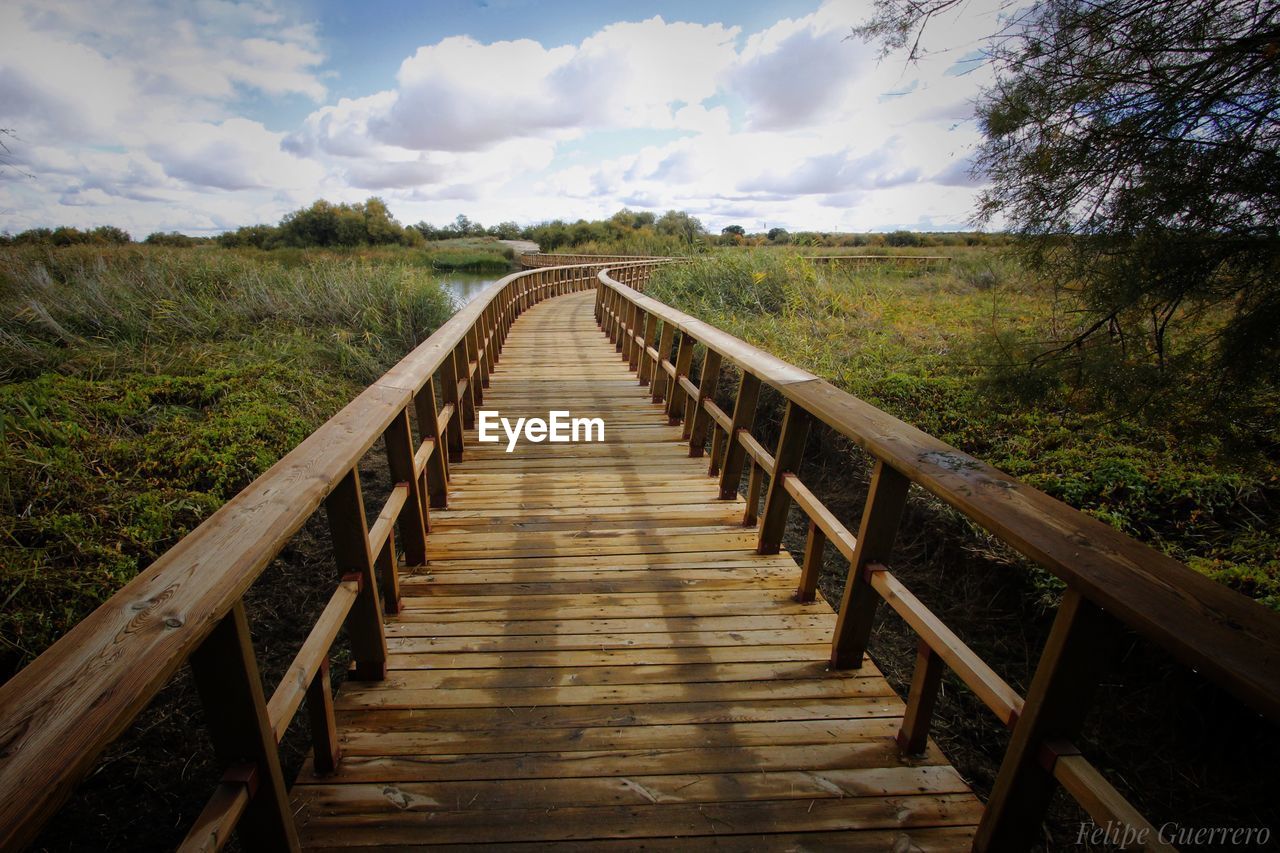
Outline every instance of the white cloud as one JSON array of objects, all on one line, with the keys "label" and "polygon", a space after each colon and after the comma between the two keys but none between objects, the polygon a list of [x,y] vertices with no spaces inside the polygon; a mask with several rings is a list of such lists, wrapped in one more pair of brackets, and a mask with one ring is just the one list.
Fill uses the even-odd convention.
[{"label": "white cloud", "polygon": [[[964,172],[979,135],[969,115],[987,68],[957,76],[955,65],[993,25],[996,0],[973,0],[957,20],[944,22],[935,46],[947,49],[913,67],[893,57],[877,63],[874,49],[845,37],[871,11],[871,0],[831,0],[805,15],[746,34],[731,24],[698,24],[654,18],[610,24],[576,43],[546,44],[529,39],[485,43],[461,34],[426,43],[404,59],[387,89],[326,104],[324,60],[313,24],[266,1],[197,0],[177,9],[155,2],[65,0],[54,7],[22,0],[0,8],[0,119],[22,132],[16,159],[37,179],[0,182],[0,228],[117,222],[136,231],[217,229],[275,218],[320,196],[346,202],[379,193],[403,221],[448,221],[459,211],[485,222],[607,215],[622,206],[687,209],[715,229],[727,224],[863,229],[919,221],[960,224],[969,216],[976,183]],[[278,132],[242,114],[246,96],[262,101],[299,95],[321,104],[287,133]]]}]

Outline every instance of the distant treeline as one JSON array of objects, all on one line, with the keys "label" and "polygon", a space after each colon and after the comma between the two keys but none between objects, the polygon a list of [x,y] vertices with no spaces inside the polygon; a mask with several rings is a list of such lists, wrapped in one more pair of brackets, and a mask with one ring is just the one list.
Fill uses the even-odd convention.
[{"label": "distant treeline", "polygon": [[[639,253],[685,253],[712,246],[747,246],[786,245],[817,248],[886,247],[938,247],[1006,244],[1008,235],[971,232],[917,232],[900,230],[888,233],[790,232],[781,226],[753,234],[740,225],[725,226],[718,235],[709,233],[700,221],[686,212],[671,210],[663,214],[623,209],[607,219],[569,222],[558,219],[524,227],[511,220],[487,227],[460,214],[448,225],[436,226],[424,221],[410,226],[401,225],[390,213],[383,199],[372,197],[361,203],[333,203],[323,200],[288,214],[276,225],[249,225],[211,237],[195,237],[176,232],[155,232],[145,237],[144,244],[183,248],[212,243],[229,248],[350,248],[397,245],[416,248],[430,242],[468,238],[521,239],[537,242],[543,251],[586,248]],[[0,234],[0,245],[122,245],[134,242],[129,232],[109,225],[86,230],[71,227],[35,228],[14,235]]]}]

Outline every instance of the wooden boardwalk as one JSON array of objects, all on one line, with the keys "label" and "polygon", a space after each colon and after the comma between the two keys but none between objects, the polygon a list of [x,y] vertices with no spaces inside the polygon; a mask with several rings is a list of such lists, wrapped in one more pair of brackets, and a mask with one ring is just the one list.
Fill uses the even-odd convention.
[{"label": "wooden boardwalk", "polygon": [[381,682],[345,682],[335,701],[342,759],[335,774],[316,775],[308,762],[291,793],[304,848],[495,844],[562,849],[722,849],[969,850],[982,805],[932,743],[920,759],[903,760],[895,741],[905,707],[869,661],[861,670],[827,671],[835,617],[825,600],[799,605],[792,598],[800,571],[790,554],[758,556],[755,527],[742,527],[743,501],[718,501],[718,485],[642,387],[593,320],[593,291],[542,302],[522,315],[510,332],[482,406],[508,417],[545,417],[551,408],[606,420],[604,444],[483,444],[468,432],[465,460],[450,467],[449,510],[432,512],[426,567],[402,570],[403,611],[387,620],[388,678]]}]

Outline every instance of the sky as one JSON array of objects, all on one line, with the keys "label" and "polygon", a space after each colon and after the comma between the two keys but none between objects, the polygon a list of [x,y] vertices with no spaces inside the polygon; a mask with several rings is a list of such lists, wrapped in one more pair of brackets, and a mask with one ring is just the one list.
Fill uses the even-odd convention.
[{"label": "sky", "polygon": [[973,116],[973,102],[992,75],[979,50],[996,25],[996,2],[973,0],[929,27],[926,59],[914,64],[847,36],[871,11],[871,0],[709,0],[705,2],[478,0],[355,3],[348,0],[190,0],[184,3],[102,0],[6,0],[0,7],[0,123],[9,152],[0,173],[0,232],[59,225],[118,225],[139,239],[156,230],[206,235],[252,223],[272,223],[319,198],[350,203],[378,195],[402,223],[449,224],[459,213],[484,224],[606,217],[619,210],[687,210],[714,231],[735,223],[749,230],[944,230],[969,227],[980,183],[969,175],[969,159],[982,137]]}]

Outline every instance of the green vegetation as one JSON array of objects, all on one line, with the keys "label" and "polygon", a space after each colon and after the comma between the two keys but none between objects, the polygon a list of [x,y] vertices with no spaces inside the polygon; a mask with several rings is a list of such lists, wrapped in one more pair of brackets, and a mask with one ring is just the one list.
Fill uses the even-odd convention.
[{"label": "green vegetation", "polygon": [[211,246],[179,250],[136,245],[125,249],[16,247],[0,251],[0,528],[0,677],[6,677],[61,634],[285,453],[447,318],[451,302],[415,254],[399,250],[373,256],[229,251]]},{"label": "green vegetation", "polygon": [[[847,269],[811,263],[794,254],[757,251],[719,254],[659,270],[647,293],[828,378],[831,382],[908,422],[1189,563],[1192,567],[1280,610],[1280,450],[1276,434],[1280,395],[1273,386],[1257,385],[1249,395],[1218,397],[1198,383],[1169,380],[1151,387],[1141,357],[1117,342],[1091,348],[1085,386],[1068,380],[1055,368],[1025,356],[1068,327],[1074,307],[1023,273],[1015,263],[990,251],[969,253],[944,270],[918,272],[884,268]],[[1199,314],[1175,317],[1169,340],[1181,342],[1186,326],[1200,326],[1215,319]]]}]

